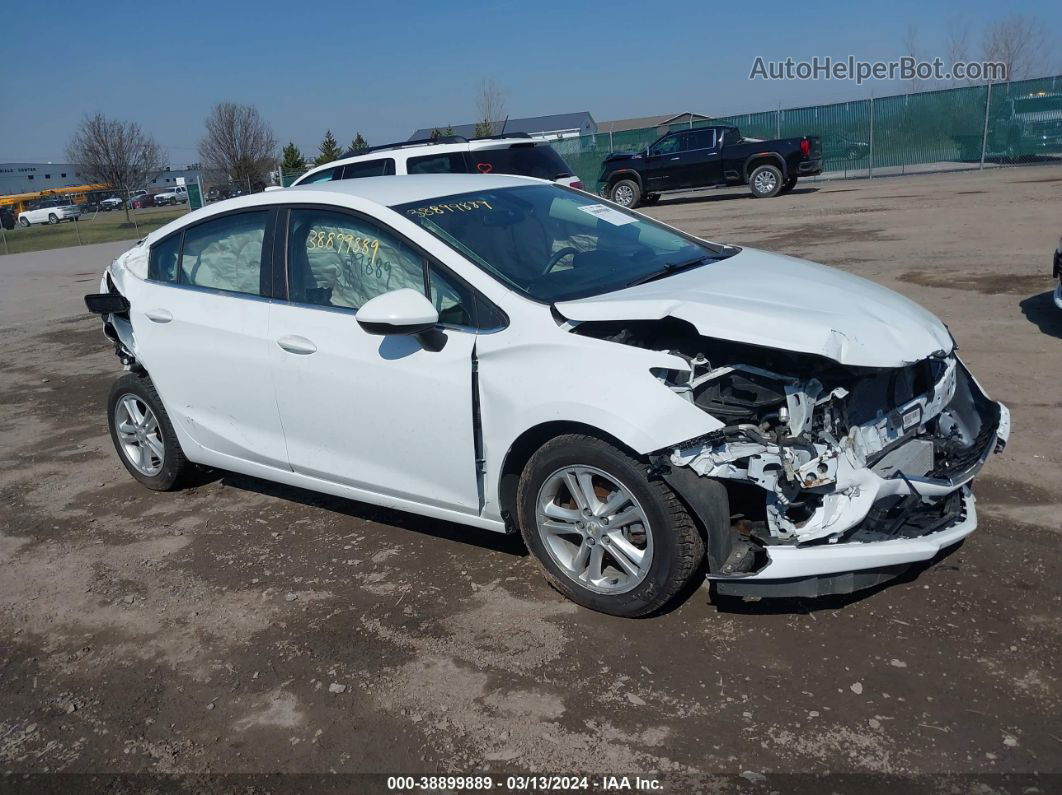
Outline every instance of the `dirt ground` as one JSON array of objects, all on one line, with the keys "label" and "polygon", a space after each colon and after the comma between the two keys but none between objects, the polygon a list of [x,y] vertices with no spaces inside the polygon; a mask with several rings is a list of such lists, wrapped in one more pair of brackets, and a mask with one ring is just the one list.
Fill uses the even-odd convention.
[{"label": "dirt ground", "polygon": [[1013,413],[1012,444],[989,462],[976,485],[982,526],[966,543],[934,568],[857,598],[713,604],[702,586],[661,617],[621,620],[579,609],[552,591],[536,573],[518,540],[224,473],[178,493],[147,492],[121,468],[106,432],[103,401],[119,367],[95,320],[81,312],[80,295],[94,291],[100,271],[122,247],[114,244],[0,258],[0,773],[0,788],[27,772],[136,773],[404,773],[472,772],[745,774],[739,783],[760,782],[762,773],[1062,774],[1062,707],[1058,655],[1062,639],[1062,401],[1062,314],[1051,305],[1050,258],[1062,229],[1062,167],[820,184],[774,200],[755,200],[737,189],[664,200],[649,213],[705,237],[808,257],[874,279],[919,301],[947,321],[974,373]]}]

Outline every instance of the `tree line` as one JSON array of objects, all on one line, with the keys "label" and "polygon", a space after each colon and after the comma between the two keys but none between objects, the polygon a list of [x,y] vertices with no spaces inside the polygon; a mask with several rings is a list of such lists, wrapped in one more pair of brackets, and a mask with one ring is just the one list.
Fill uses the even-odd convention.
[{"label": "tree line", "polygon": [[[216,182],[227,181],[259,191],[267,183],[271,172],[279,166],[286,172],[303,171],[311,165],[318,165],[338,159],[345,154],[331,130],[327,131],[311,164],[294,142],[289,142],[278,156],[278,144],[272,129],[254,106],[223,102],[215,105],[205,120],[205,134],[198,143],[199,165],[209,180]],[[167,163],[161,145],[136,122],[116,119],[97,113],[82,120],[68,143],[66,156],[88,180],[104,184],[125,193],[145,186],[165,170]],[[369,148],[368,140],[359,132],[355,132],[349,148],[356,152]]]}]

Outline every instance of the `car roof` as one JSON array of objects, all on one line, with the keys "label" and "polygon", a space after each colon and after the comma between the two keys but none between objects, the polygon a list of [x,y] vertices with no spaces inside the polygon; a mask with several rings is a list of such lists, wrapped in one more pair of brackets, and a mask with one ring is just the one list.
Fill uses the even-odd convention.
[{"label": "car roof", "polygon": [[289,195],[296,193],[330,193],[361,198],[383,206],[388,206],[470,192],[532,184],[543,184],[543,180],[528,177],[505,175],[462,174],[425,174],[369,177],[292,186],[281,191],[270,192],[270,196]]},{"label": "car roof", "polygon": [[392,147],[380,147],[360,154],[344,157],[313,167],[297,178],[301,180],[307,176],[333,167],[372,160],[397,159],[428,156],[434,154],[445,154],[453,152],[464,152],[494,149],[506,149],[515,145],[529,146],[527,145],[541,146],[551,144],[548,140],[541,138],[511,136],[502,138],[483,138],[457,142],[404,144],[400,142]]},{"label": "car roof", "polygon": [[260,193],[248,194],[214,203],[188,213],[149,233],[143,240],[149,245],[182,228],[230,211],[247,210],[300,201],[311,203],[333,203],[337,206],[357,209],[358,200],[386,207],[417,201],[426,201],[447,196],[478,191],[532,185],[555,185],[549,181],[528,177],[504,175],[464,174],[432,174],[428,175],[405,175],[372,177],[301,185]]}]

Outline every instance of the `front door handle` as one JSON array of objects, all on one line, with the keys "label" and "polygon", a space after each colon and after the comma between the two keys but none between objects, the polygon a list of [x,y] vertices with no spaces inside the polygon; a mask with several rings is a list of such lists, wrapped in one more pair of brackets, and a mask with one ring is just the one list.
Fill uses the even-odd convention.
[{"label": "front door handle", "polygon": [[145,316],[152,321],[159,323],[167,323],[173,320],[173,315],[167,310],[159,308],[145,311]]},{"label": "front door handle", "polygon": [[675,161],[679,160],[680,158],[679,156],[675,156],[675,157],[670,158],[670,160]]},{"label": "front door handle", "polygon": [[316,352],[317,348],[315,344],[310,340],[300,336],[294,335],[288,335],[277,339],[278,346],[291,353],[303,355],[307,355]]}]

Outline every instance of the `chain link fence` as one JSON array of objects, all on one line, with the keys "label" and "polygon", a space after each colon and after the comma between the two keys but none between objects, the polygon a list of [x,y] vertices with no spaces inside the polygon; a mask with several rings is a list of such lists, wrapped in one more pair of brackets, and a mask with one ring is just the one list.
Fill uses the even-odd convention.
[{"label": "chain link fence", "polygon": [[722,125],[736,125],[745,137],[767,139],[809,135],[821,138],[824,158],[822,178],[849,178],[1037,162],[1062,162],[1062,75],[1003,84],[964,87],[822,105],[764,111],[658,127],[646,128],[563,139],[552,143],[589,190],[595,188],[605,155],[618,151],[641,151],[663,134],[680,129]]}]

